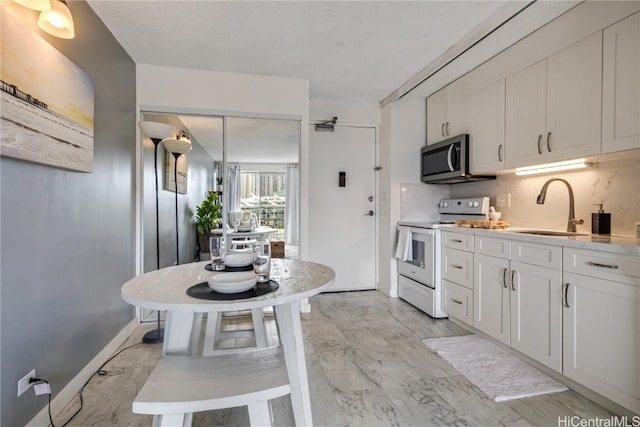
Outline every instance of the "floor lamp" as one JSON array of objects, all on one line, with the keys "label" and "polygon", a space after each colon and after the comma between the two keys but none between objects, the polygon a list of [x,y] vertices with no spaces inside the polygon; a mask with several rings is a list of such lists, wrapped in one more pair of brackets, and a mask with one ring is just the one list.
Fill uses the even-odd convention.
[{"label": "floor lamp", "polygon": [[[145,121],[140,121],[139,125],[144,135],[150,138],[154,145],[154,166],[155,188],[156,227],[156,267],[160,270],[159,237],[159,209],[158,196],[159,192],[158,183],[157,158],[158,146],[162,140],[170,135],[174,132],[175,127],[164,123]],[[160,326],[160,313],[158,310],[157,315],[157,329],[147,332],[142,339],[142,343],[159,343],[163,342],[163,337],[164,331]]]},{"label": "floor lamp", "polygon": [[176,264],[180,265],[179,256],[179,235],[178,212],[178,197],[177,162],[179,157],[191,150],[192,145],[185,131],[181,130],[175,139],[165,139],[163,142],[165,149],[173,155],[175,159],[174,171],[175,193],[175,210],[176,232]]}]

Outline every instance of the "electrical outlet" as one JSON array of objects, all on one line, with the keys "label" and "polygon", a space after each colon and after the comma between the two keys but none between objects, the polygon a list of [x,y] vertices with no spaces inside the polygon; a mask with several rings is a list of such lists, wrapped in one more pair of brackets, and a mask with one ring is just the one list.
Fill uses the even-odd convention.
[{"label": "electrical outlet", "polygon": [[499,208],[509,208],[510,206],[510,193],[501,193],[496,195],[496,207]]},{"label": "electrical outlet", "polygon": [[17,396],[20,396],[34,384],[29,382],[30,378],[36,378],[36,372],[34,368],[32,371],[18,381],[18,387]]}]

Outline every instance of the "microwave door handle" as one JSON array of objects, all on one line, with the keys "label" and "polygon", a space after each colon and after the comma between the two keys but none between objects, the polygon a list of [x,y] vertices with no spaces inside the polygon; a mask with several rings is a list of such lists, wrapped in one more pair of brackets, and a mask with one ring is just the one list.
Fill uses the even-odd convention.
[{"label": "microwave door handle", "polygon": [[452,160],[452,156],[454,148],[454,144],[451,144],[448,151],[447,160],[450,171],[453,172],[454,170],[453,162]]}]

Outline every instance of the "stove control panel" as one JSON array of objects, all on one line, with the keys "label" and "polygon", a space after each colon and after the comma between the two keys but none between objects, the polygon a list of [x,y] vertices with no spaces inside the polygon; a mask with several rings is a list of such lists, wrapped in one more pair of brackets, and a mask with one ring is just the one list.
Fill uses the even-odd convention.
[{"label": "stove control panel", "polygon": [[440,214],[450,214],[473,215],[486,215],[489,211],[489,197],[477,197],[475,198],[447,199],[442,199],[439,203],[439,210]]}]

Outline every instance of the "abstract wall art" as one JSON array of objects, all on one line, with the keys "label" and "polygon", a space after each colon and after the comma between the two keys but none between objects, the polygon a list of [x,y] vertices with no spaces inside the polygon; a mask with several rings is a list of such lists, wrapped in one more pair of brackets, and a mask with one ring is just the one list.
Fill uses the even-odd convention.
[{"label": "abstract wall art", "polygon": [[93,171],[94,129],[94,84],[89,76],[36,33],[5,9],[0,9],[1,20],[0,45],[0,55],[2,59],[0,66],[0,155],[77,171],[88,172]]}]

